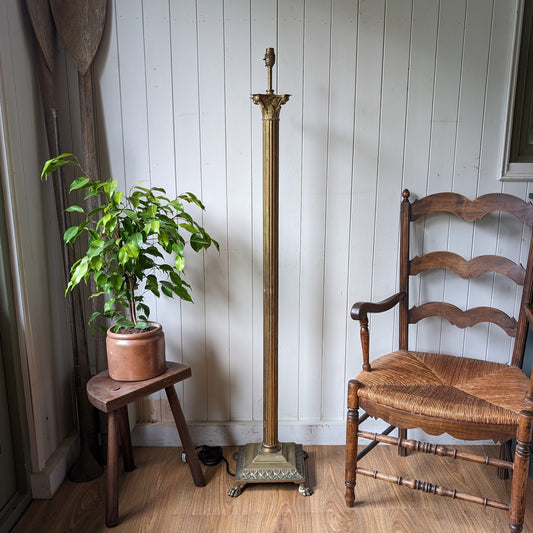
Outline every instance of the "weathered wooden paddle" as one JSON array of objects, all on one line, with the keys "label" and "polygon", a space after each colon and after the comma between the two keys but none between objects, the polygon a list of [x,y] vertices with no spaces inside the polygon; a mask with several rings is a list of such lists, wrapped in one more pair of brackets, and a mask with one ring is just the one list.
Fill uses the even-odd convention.
[{"label": "weathered wooden paddle", "polygon": [[[90,377],[90,372],[86,333],[80,292],[76,291],[68,296],[70,326],[74,364],[75,386],[80,444],[80,456],[69,474],[70,479],[74,481],[88,481],[97,477],[102,473],[103,467],[95,460],[92,450],[97,450],[97,434],[95,412],[93,407],[89,404],[86,393],[86,384]],[[48,0],[26,0],[28,10],[36,38],[39,77],[49,152],[50,156],[59,155],[59,143],[53,75],[56,46],[56,32]],[[68,225],[64,210],[66,193],[61,173],[53,181],[57,217],[60,235],[63,235]],[[63,245],[63,259],[66,278],[74,261],[72,248]]]},{"label": "weathered wooden paddle", "polygon": [[[66,51],[78,70],[82,137],[82,165],[87,175],[93,178],[98,178],[98,170],[96,152],[92,65],[101,41],[106,17],[107,0],[49,0],[50,6],[57,30],[63,42]],[[107,367],[105,343],[105,336],[95,336],[95,346],[96,368],[98,372],[103,370]],[[101,311],[102,303],[99,299],[91,299],[91,314],[97,311]],[[88,199],[88,209],[93,211],[97,206],[98,198],[94,196]],[[96,292],[94,286],[90,292]]]}]

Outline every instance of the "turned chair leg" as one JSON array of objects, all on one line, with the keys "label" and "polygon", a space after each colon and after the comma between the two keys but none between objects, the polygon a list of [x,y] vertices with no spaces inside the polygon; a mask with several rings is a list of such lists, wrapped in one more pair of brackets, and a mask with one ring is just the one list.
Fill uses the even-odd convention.
[{"label": "turned chair leg", "polygon": [[[398,437],[403,440],[407,440],[407,429],[404,429],[398,428]],[[398,447],[398,455],[402,457],[406,457],[408,455],[407,450],[406,448],[399,446]]]},{"label": "turned chair leg", "polygon": [[345,483],[346,487],[345,500],[347,507],[353,507],[355,500],[355,493],[357,460],[358,446],[359,404],[357,392],[360,384],[355,380],[350,380],[348,386],[348,399],[346,435],[345,464]]},{"label": "turned chair leg", "polygon": [[511,532],[521,532],[523,529],[523,525],[525,510],[525,503],[526,489],[531,451],[530,449],[532,437],[532,428],[533,412],[524,410],[520,414],[516,443],[514,462],[513,476],[511,488],[510,519],[509,523]]}]

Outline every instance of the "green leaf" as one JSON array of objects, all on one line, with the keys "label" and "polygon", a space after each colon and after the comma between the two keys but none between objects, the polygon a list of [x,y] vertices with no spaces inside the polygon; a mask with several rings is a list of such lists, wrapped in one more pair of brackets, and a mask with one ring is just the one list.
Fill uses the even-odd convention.
[{"label": "green leaf", "polygon": [[91,261],[91,268],[96,272],[100,271],[104,265],[104,262],[100,255],[93,257]]},{"label": "green leaf", "polygon": [[75,179],[70,186],[69,192],[73,192],[72,191],[81,189],[85,188],[90,181],[91,181],[90,178],[86,177],[80,177],[76,179]]},{"label": "green leaf", "polygon": [[64,234],[63,239],[66,244],[69,244],[73,242],[78,236],[80,232],[80,230],[78,226],[74,226],[67,229]]},{"label": "green leaf", "polygon": [[92,258],[101,254],[106,244],[101,238],[97,238],[99,239],[94,239],[91,243],[86,253],[87,257]]},{"label": "green leaf", "polygon": [[178,286],[182,286],[183,282],[181,278],[176,272],[172,271],[171,273],[170,271],[170,278],[173,284]]},{"label": "green leaf", "polygon": [[192,233],[196,233],[197,232],[197,228],[191,224],[183,223],[179,225],[181,227]]},{"label": "green leaf", "polygon": [[150,310],[149,306],[145,304],[140,303],[137,305],[137,309],[141,312],[147,317],[150,315]]},{"label": "green leaf", "polygon": [[64,153],[54,158],[49,160],[45,162],[41,175],[41,179],[46,178],[52,173],[56,170],[62,166],[67,165],[79,167],[80,166],[78,162],[70,158],[74,157],[73,154],[68,153]]},{"label": "green leaf", "polygon": [[128,217],[135,221],[137,221],[139,218],[137,214],[134,210],[128,209],[124,209],[123,212],[128,215]]},{"label": "green leaf", "polygon": [[93,313],[92,314],[88,322],[89,326],[90,325],[94,322],[94,320],[100,316],[101,316],[101,313],[97,311]]},{"label": "green leaf", "polygon": [[177,255],[175,261],[175,266],[178,271],[183,272],[185,265],[185,259],[183,256],[179,255]]},{"label": "green leaf", "polygon": [[167,296],[172,298],[173,297],[173,293],[172,286],[167,282],[161,282],[161,289],[163,293]]},{"label": "green leaf", "polygon": [[149,274],[146,278],[146,287],[151,290],[152,288],[156,288],[156,290],[158,286],[158,282],[156,276],[152,274]]},{"label": "green leaf", "polygon": [[154,246],[150,246],[149,248],[145,249],[145,253],[151,255],[155,257],[163,258],[163,256],[161,252]]},{"label": "green leaf", "polygon": [[123,196],[124,193],[122,191],[118,191],[114,193],[112,199],[113,204],[117,205],[117,207],[121,203]]},{"label": "green leaf", "polygon": [[73,212],[84,213],[84,209],[82,207],[75,205],[73,205],[68,207],[64,210],[67,212]]},{"label": "green leaf", "polygon": [[153,233],[158,234],[160,230],[160,221],[156,220],[153,220],[145,225],[144,230],[147,235],[151,233]]},{"label": "green leaf", "polygon": [[180,198],[190,203],[194,203],[195,204],[203,210],[205,209],[205,207],[203,203],[197,198],[197,196],[190,192],[186,192],[188,193],[181,194],[178,198]]},{"label": "green leaf", "polygon": [[88,259],[85,256],[80,262],[73,272],[71,278],[70,283],[74,286],[80,283],[80,282],[86,275],[88,273],[89,265]]},{"label": "green leaf", "polygon": [[139,254],[139,250],[136,246],[131,243],[127,243],[121,247],[118,254],[119,263],[123,265],[131,259],[136,260]]},{"label": "green leaf", "polygon": [[176,254],[177,255],[183,255],[184,248],[184,244],[181,242],[177,242],[172,245],[172,252]]},{"label": "green leaf", "polygon": [[135,246],[138,249],[142,248],[144,242],[142,233],[138,232],[135,232],[130,238],[129,242]]},{"label": "green leaf", "polygon": [[105,181],[103,185],[103,189],[109,198],[111,198],[113,193],[116,189],[118,185],[118,181],[116,180],[110,180],[112,179]]},{"label": "green leaf", "polygon": [[190,244],[194,251],[198,252],[203,248],[208,248],[211,242],[210,238],[206,235],[201,233],[196,233],[191,236]]},{"label": "green leaf", "polygon": [[123,277],[117,274],[116,274],[111,277],[110,281],[114,290],[116,291],[120,290],[124,283]]},{"label": "green leaf", "polygon": [[105,208],[104,206],[100,206],[92,210],[88,213],[87,212],[87,217],[90,218],[94,215],[104,210]]},{"label": "green leaf", "polygon": [[192,299],[189,293],[185,287],[174,287],[174,291],[177,296],[182,299],[187,301],[191,301],[192,303]]}]

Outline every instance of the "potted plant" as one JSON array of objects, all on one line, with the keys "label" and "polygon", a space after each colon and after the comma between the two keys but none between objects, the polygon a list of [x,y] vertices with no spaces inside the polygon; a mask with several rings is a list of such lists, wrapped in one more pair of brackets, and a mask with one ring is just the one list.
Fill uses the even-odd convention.
[{"label": "potted plant", "polygon": [[98,207],[90,211],[79,205],[70,205],[65,211],[78,215],[80,222],[66,229],[63,239],[67,246],[80,240],[83,253],[72,265],[65,293],[72,290],[83,281],[87,283],[91,277],[94,282],[91,297],[106,296],[102,311],[93,313],[89,320],[92,325],[101,314],[110,321],[106,341],[109,376],[121,381],[135,381],[160,375],[166,369],[163,331],[160,324],[149,320],[150,310],[144,297],[148,292],[159,298],[161,294],[191,301],[190,286],[184,278],[186,248],[198,252],[213,245],[219,250],[219,245],[185,209],[186,204],[196,205],[203,210],[205,205],[191,192],[182,194],[173,199],[168,198],[164,189],[156,187],[146,188],[139,185],[133,186],[128,195],[117,189],[117,180],[98,180],[85,176],[76,157],[71,154],[63,154],[44,163],[41,179],[45,179],[58,168],[66,165],[74,167],[83,173],[70,184],[70,192],[79,191],[85,194],[85,200],[94,196],[99,198]]}]

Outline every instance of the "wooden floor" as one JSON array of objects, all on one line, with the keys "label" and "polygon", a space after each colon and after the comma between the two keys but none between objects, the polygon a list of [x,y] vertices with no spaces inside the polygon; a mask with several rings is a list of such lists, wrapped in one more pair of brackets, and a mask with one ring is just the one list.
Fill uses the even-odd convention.
[{"label": "wooden floor", "polygon": [[[120,473],[119,513],[121,521],[113,532],[259,533],[338,532],[449,533],[455,531],[478,533],[508,532],[506,512],[413,491],[409,489],[361,477],[356,489],[357,505],[352,510],[344,507],[344,446],[306,446],[309,457],[307,461],[308,477],[315,494],[307,498],[300,495],[295,484],[249,484],[238,498],[227,497],[226,492],[233,485],[232,478],[227,474],[224,463],[211,467],[203,467],[208,485],[202,489],[194,487],[187,467],[180,459],[180,448],[156,447],[134,449],[137,469],[130,473]],[[103,476],[83,485],[65,481],[53,500],[34,500],[15,528],[13,533],[80,532],[86,533],[107,531],[104,525],[105,488]],[[361,466],[393,473],[395,466],[407,476],[503,501],[508,501],[510,483],[496,479],[495,470],[475,464],[414,454],[404,459],[398,457],[395,448],[380,446],[361,461]],[[533,531],[533,481],[528,488],[529,500],[524,531]],[[232,455],[236,448],[225,448],[224,453],[233,472],[235,467]],[[440,466],[441,478],[436,478],[435,459]],[[494,456],[494,447],[484,447]]]}]

